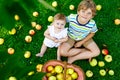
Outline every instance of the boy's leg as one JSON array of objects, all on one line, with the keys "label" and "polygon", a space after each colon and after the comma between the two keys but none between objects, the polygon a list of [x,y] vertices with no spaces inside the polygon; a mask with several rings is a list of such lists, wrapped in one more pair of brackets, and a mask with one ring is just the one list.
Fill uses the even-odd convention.
[{"label": "boy's leg", "polygon": [[47,47],[43,42],[43,45],[42,45],[40,53],[36,54],[36,56],[41,57],[43,56],[47,48]]},{"label": "boy's leg", "polygon": [[74,56],[69,57],[68,59],[68,63],[73,63],[74,61],[84,59],[88,59],[99,55],[100,53],[100,51],[96,43],[91,39],[84,44],[85,50],[84,50],[78,54]]}]

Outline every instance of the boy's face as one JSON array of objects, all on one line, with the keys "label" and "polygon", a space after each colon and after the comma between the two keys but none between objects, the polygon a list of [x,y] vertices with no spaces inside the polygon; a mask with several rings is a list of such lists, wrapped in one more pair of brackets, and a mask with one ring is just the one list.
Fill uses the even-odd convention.
[{"label": "boy's face", "polygon": [[66,22],[63,20],[55,20],[53,24],[54,24],[55,29],[57,29],[62,30],[65,26]]},{"label": "boy's face", "polygon": [[78,18],[80,18],[78,20],[81,24],[85,24],[92,18],[93,18],[92,14],[92,10],[89,8],[87,9],[80,9],[82,10],[78,11],[78,16],[79,14]]}]

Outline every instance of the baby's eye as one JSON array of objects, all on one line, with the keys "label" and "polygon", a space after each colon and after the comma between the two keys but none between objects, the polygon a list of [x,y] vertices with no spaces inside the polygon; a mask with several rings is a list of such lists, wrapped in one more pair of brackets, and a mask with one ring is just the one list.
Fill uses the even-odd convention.
[{"label": "baby's eye", "polygon": [[60,24],[63,26],[65,24]]},{"label": "baby's eye", "polygon": [[59,25],[59,23],[56,24]]}]

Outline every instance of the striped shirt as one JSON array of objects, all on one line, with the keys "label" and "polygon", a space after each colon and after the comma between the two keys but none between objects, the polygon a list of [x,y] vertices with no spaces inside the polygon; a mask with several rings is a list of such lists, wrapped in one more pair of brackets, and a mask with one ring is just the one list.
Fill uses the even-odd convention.
[{"label": "striped shirt", "polygon": [[68,23],[69,21],[68,35],[69,37],[77,41],[84,39],[88,34],[92,32],[93,33],[97,32],[98,29],[97,29],[95,21],[91,19],[89,22],[83,25],[78,22],[78,15],[77,14],[73,14],[69,15],[68,17],[66,17]]}]

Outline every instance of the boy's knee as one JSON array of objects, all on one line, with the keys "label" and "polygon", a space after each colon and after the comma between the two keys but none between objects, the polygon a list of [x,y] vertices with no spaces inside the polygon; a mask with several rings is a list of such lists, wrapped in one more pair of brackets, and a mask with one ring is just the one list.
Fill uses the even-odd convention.
[{"label": "boy's knee", "polygon": [[99,56],[100,54],[100,50],[99,49],[95,51],[95,56]]}]

